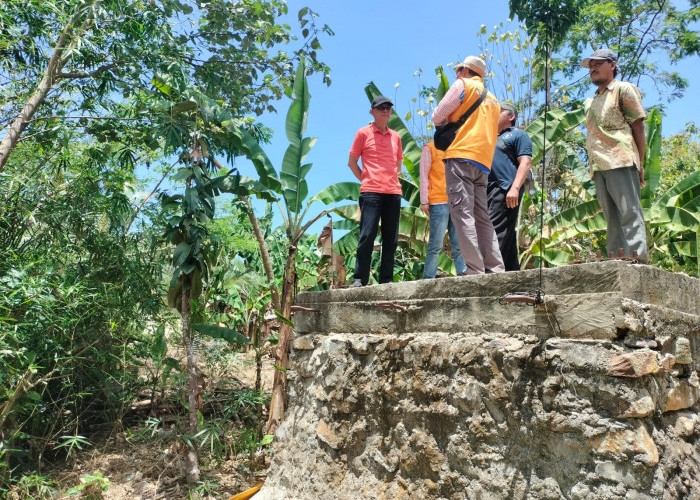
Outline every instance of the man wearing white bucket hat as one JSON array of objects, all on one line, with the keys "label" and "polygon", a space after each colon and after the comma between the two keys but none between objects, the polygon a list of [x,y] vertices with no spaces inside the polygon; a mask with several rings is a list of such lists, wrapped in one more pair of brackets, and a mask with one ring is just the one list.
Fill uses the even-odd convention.
[{"label": "man wearing white bucket hat", "polygon": [[497,140],[500,109],[498,101],[485,87],[483,81],[486,71],[485,61],[477,57],[469,56],[455,67],[458,77],[433,112],[432,119],[436,126],[463,121],[457,130],[454,138],[445,151],[444,159],[446,184],[450,216],[457,230],[460,250],[466,264],[468,274],[481,274],[487,272],[505,272],[496,235],[488,213],[486,187]]}]

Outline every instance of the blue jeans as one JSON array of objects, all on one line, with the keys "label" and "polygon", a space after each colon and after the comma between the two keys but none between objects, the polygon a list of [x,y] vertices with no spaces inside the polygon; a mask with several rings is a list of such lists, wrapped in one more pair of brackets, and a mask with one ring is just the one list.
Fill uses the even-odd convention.
[{"label": "blue jeans", "polygon": [[430,279],[435,278],[438,268],[438,258],[443,246],[445,231],[448,230],[449,237],[452,250],[452,254],[457,274],[460,275],[466,273],[466,266],[460,251],[456,230],[450,218],[449,211],[449,204],[436,204],[430,205],[430,215],[429,219],[430,227],[430,236],[425,261],[423,279]]},{"label": "blue jeans", "polygon": [[401,196],[397,194],[389,194],[365,192],[360,194],[359,204],[361,212],[360,231],[356,259],[354,278],[361,281],[362,285],[367,285],[369,280],[371,258],[380,220],[382,229],[382,244],[379,283],[392,283],[394,278],[394,257],[398,242]]}]

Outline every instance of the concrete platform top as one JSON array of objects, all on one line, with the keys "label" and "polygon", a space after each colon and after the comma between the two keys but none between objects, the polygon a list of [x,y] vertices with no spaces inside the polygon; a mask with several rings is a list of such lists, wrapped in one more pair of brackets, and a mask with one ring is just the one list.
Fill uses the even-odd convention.
[{"label": "concrete platform top", "polygon": [[[574,338],[616,338],[622,333],[651,338],[673,328],[679,321],[692,331],[700,328],[700,281],[683,274],[667,272],[651,266],[632,264],[622,261],[608,261],[547,269],[416,281],[298,294],[295,304],[313,310],[295,312],[294,321],[296,333],[365,333],[429,331],[498,331],[504,328],[519,328],[523,332],[547,337],[554,336]],[[537,307],[499,303],[500,298],[510,293],[536,292],[540,283],[540,274],[545,302]]]}]

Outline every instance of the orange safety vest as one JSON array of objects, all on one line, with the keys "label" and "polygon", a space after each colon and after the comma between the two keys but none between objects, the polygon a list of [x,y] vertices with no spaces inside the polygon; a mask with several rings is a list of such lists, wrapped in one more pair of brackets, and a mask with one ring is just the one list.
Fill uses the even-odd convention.
[{"label": "orange safety vest", "polygon": [[435,148],[434,143],[431,142],[426,145],[429,147],[431,155],[431,165],[428,177],[429,181],[428,184],[429,188],[428,195],[428,200],[429,204],[447,203],[448,199],[446,192],[445,169],[443,159],[445,152]]},{"label": "orange safety vest", "polygon": [[[500,106],[496,98],[489,92],[479,107],[475,110],[458,131],[454,140],[445,153],[444,159],[455,158],[473,160],[490,169],[494,154],[498,135],[498,119],[500,112]],[[461,105],[447,117],[449,122],[456,122],[477,99],[485,87],[480,77],[462,78],[465,86],[464,96]]]}]

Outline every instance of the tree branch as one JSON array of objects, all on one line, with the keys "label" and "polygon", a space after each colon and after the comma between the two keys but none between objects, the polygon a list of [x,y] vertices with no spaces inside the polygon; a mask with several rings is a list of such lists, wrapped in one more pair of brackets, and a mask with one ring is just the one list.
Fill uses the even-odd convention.
[{"label": "tree branch", "polygon": [[29,123],[46,120],[57,119],[86,119],[103,120],[126,121],[138,121],[142,118],[128,118],[114,117],[102,116],[80,115],[74,116],[48,116],[35,118],[28,121],[27,123]]},{"label": "tree branch", "polygon": [[160,186],[164,181],[169,173],[180,160],[178,159],[167,169],[160,180],[157,184],[149,194],[142,202],[133,213],[131,218],[126,227],[124,232],[125,236],[128,232],[132,224],[142,209],[148,201],[157,191]]},{"label": "tree branch", "polygon": [[56,78],[69,79],[73,79],[90,78],[98,76],[103,73],[115,67],[117,65],[114,63],[110,63],[112,64],[105,65],[91,72],[82,71],[80,72],[58,73]]}]

